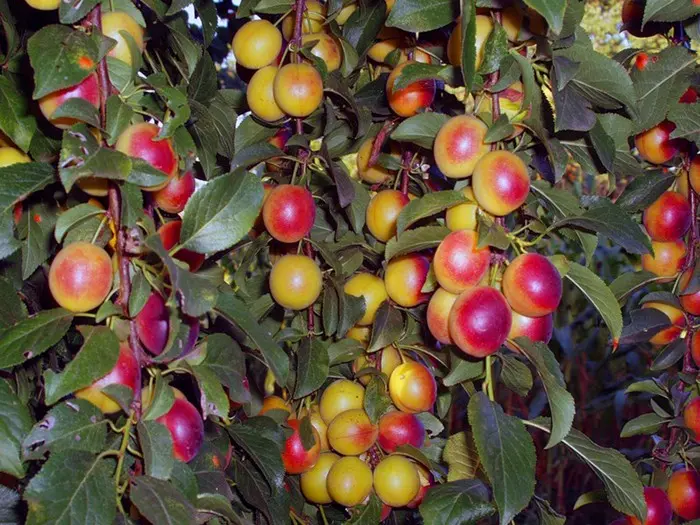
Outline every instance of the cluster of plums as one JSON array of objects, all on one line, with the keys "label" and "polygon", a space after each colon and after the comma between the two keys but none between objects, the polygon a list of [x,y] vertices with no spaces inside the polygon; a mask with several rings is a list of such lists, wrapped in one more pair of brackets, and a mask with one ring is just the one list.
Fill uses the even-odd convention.
[{"label": "cluster of plums", "polygon": [[[383,518],[394,508],[404,507],[417,508],[432,479],[428,470],[396,450],[404,444],[419,448],[425,444],[426,434],[423,424],[417,414],[431,409],[436,399],[437,391],[436,382],[430,371],[420,363],[406,358],[403,363],[394,348],[386,348],[382,353],[393,352],[382,371],[389,374],[389,392],[394,406],[374,424],[364,408],[366,375],[360,375],[360,381],[341,379],[334,381],[324,390],[317,403],[306,405],[293,416],[291,407],[279,396],[270,396],[264,399],[261,415],[277,409],[289,413],[286,425],[293,431],[284,444],[282,458],[286,473],[300,475],[301,491],[308,501],[317,504],[335,503],[350,508],[363,503],[373,490],[384,504]],[[300,430],[300,420],[307,416],[311,424],[314,442],[309,448],[303,446]]]}]

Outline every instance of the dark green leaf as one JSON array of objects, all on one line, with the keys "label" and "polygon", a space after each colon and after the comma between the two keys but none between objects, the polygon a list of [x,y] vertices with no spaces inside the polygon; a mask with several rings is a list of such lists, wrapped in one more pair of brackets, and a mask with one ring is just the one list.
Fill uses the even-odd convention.
[{"label": "dark green leaf", "polygon": [[700,104],[677,104],[673,106],[669,112],[668,117],[676,126],[676,128],[671,135],[672,138],[683,138],[696,143],[696,145],[700,143]]},{"label": "dark green leaf", "polygon": [[21,446],[24,439],[31,429],[33,421],[28,408],[10,387],[6,380],[0,380],[0,471],[16,477],[21,478],[25,476],[25,471],[22,460]]},{"label": "dark green leaf", "polygon": [[673,174],[666,174],[659,170],[644,171],[644,172],[632,180],[626,187],[624,191],[616,201],[617,205],[626,211],[632,213],[642,211],[654,202],[675,182],[676,178]]},{"label": "dark green leaf", "polygon": [[513,355],[505,354],[500,355],[502,365],[501,378],[505,386],[515,393],[523,397],[530,391],[533,385],[532,373],[528,367]]},{"label": "dark green leaf", "polygon": [[329,358],[329,362],[330,366],[334,366],[338,364],[350,362],[364,353],[364,347],[360,342],[354,339],[346,338],[336,342],[330,345],[327,351]]},{"label": "dark green leaf", "polygon": [[620,344],[631,344],[644,342],[648,342],[655,334],[671,325],[671,322],[666,314],[655,308],[645,308],[632,311],[630,315],[632,321],[624,326],[620,340]]},{"label": "dark green leaf", "polygon": [[37,162],[14,164],[7,167],[0,168],[0,214],[5,214],[10,213],[15,203],[40,190],[56,180],[56,173],[54,169],[50,164]]},{"label": "dark green leaf", "polygon": [[358,57],[363,57],[374,41],[384,22],[386,11],[386,5],[384,0],[381,0],[367,5],[360,6],[349,18],[343,26],[343,37],[357,53]]},{"label": "dark green leaf", "polygon": [[172,439],[169,430],[162,424],[155,421],[140,421],[137,425],[137,430],[139,442],[144,458],[144,466],[146,475],[163,480],[169,479],[174,463],[174,457],[172,453]]},{"label": "dark green leaf", "polygon": [[476,524],[489,517],[495,513],[495,509],[490,500],[488,490],[481,480],[471,480],[465,479],[434,486],[429,489],[419,508],[420,513],[426,525],[467,525]]},{"label": "dark green leaf", "polygon": [[284,474],[284,468],[282,463],[280,445],[268,437],[263,435],[252,427],[244,424],[236,424],[228,427],[227,430],[237,445],[243,449],[261,471],[270,487],[274,489],[281,486]]},{"label": "dark green leaf", "polygon": [[679,338],[666,346],[658,353],[650,367],[652,371],[658,371],[665,370],[673,366],[683,358],[687,350],[687,341]]},{"label": "dark green leaf", "polygon": [[419,113],[419,114],[402,121],[391,134],[391,139],[401,142],[410,142],[424,148],[429,149],[433,147],[434,140],[439,130],[445,122],[449,120],[449,116],[437,112]]},{"label": "dark green leaf", "polygon": [[364,401],[364,409],[373,424],[377,424],[380,418],[392,405],[392,401],[388,394],[386,385],[384,380],[377,376],[372,376],[366,387]]},{"label": "dark green leaf", "polygon": [[172,483],[148,476],[139,476],[132,479],[130,493],[131,499],[142,515],[152,523],[167,525],[192,525],[196,524],[195,515],[195,509],[180,491]]},{"label": "dark green leaf", "polygon": [[449,229],[443,226],[427,226],[406,231],[397,238],[390,239],[386,246],[385,255],[386,259],[389,260],[396,256],[437,247],[444,238],[450,233]]},{"label": "dark green leaf", "polygon": [[24,320],[5,330],[0,335],[0,368],[9,368],[39,355],[62,339],[70,327],[73,319],[73,313],[61,308],[57,308],[41,312]]},{"label": "dark green leaf", "polygon": [[403,332],[404,324],[402,313],[388,302],[383,302],[378,308],[375,319],[372,326],[372,333],[370,342],[367,351],[374,352],[383,348],[397,341]]},{"label": "dark green leaf", "polygon": [[111,146],[115,144],[117,139],[130,124],[133,114],[133,109],[128,104],[124,103],[118,95],[111,95],[106,102],[106,114],[107,120],[106,122],[107,144]]},{"label": "dark green leaf", "polygon": [[567,6],[567,0],[525,0],[526,4],[544,17],[553,33],[558,34],[561,32],[563,24],[565,11]]},{"label": "dark green leaf", "polygon": [[324,345],[316,338],[304,338],[301,342],[297,353],[296,384],[294,392],[294,398],[299,399],[304,397],[319,389],[323,384],[328,376],[329,370],[329,355]]},{"label": "dark green leaf", "polygon": [[620,434],[621,439],[639,435],[650,435],[656,433],[662,426],[665,420],[655,413],[651,412],[637,417],[627,422],[624,426]]},{"label": "dark green leaf", "polygon": [[430,193],[411,201],[401,210],[397,220],[397,233],[399,235],[411,225],[425,218],[432,216],[458,204],[466,202],[466,198],[461,191],[448,190]]},{"label": "dark green leaf", "polygon": [[7,77],[0,76],[0,129],[4,133],[22,150],[27,152],[37,127],[36,119],[30,114],[28,114],[28,106],[26,98],[19,92],[17,88]]},{"label": "dark green leaf", "polygon": [[457,2],[450,0],[435,0],[431,1],[421,0],[403,0],[396,3],[390,13],[386,21],[385,25],[389,27],[397,27],[409,32],[422,32],[434,30],[449,24],[458,18],[459,14],[459,6]]},{"label": "dark green leaf", "polygon": [[449,373],[443,378],[443,384],[449,387],[466,381],[471,380],[483,375],[485,368],[483,359],[475,360],[464,354],[460,350],[453,347],[452,367]]},{"label": "dark green leaf", "polygon": [[62,242],[64,236],[69,229],[76,224],[90,217],[105,214],[105,211],[91,204],[80,204],[71,208],[59,216],[56,222],[54,235],[57,242]]}]

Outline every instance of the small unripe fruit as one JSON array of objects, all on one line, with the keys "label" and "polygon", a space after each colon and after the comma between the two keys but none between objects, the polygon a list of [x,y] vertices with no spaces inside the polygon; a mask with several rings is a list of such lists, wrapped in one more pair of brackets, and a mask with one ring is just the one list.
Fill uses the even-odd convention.
[{"label": "small unripe fruit", "polygon": [[417,413],[430,410],[435,402],[437,395],[437,386],[433,374],[423,365],[413,360],[400,365],[392,372],[389,382],[389,391],[392,400],[399,410],[410,413]]},{"label": "small unripe fruit", "polygon": [[700,518],[700,474],[694,470],[679,470],[672,474],[670,478],[667,493],[674,512],[679,516],[685,520],[694,520]]},{"label": "small unripe fruit", "polygon": [[696,291],[696,292],[684,295],[679,295],[684,292],[689,283],[693,273],[693,269],[692,268],[685,271],[681,276],[678,289],[680,302],[684,310],[688,313],[695,316],[700,316],[700,290]]},{"label": "small unripe fruit", "polygon": [[423,424],[418,417],[413,414],[399,411],[394,411],[383,415],[379,421],[379,430],[378,441],[383,450],[389,453],[393,453],[397,447],[404,445],[411,445],[416,448],[422,447],[426,438],[425,429]]},{"label": "small unripe fruit", "polygon": [[127,41],[121,33],[123,30],[131,36],[140,52],[143,52],[145,47],[144,40],[144,29],[132,17],[125,13],[120,11],[102,13],[101,28],[103,35],[116,41],[118,43],[109,51],[108,55],[118,59],[132,66],[134,59],[131,50]]},{"label": "small unripe fruit", "polygon": [[282,184],[271,190],[265,201],[263,208],[263,221],[268,232],[277,240],[287,243],[295,243],[307,236],[313,226],[316,214],[316,209],[313,196],[309,190],[300,186]]},{"label": "small unripe fruit", "polygon": [[[394,174],[377,163],[370,167],[369,162],[373,145],[374,139],[368,139],[363,142],[358,151],[357,158],[358,176],[359,174],[360,179],[371,184],[376,184],[383,183],[391,179],[394,175]],[[398,157],[398,153],[394,155]]]},{"label": "small unripe fruit", "polygon": [[[475,41],[476,53],[476,69],[477,71],[483,62],[485,51],[485,45],[494,27],[493,22],[490,16],[480,15],[476,15],[476,37]],[[462,63],[462,20],[460,18],[454,28],[449,39],[447,46],[447,52],[449,63],[456,67],[461,67]]]},{"label": "small unripe fruit", "polygon": [[650,237],[655,241],[661,241],[663,242],[674,241],[683,237],[690,227],[692,221],[690,205],[687,199],[679,193],[670,191],[664,193],[644,211],[643,218],[643,223]]},{"label": "small unripe fruit", "polygon": [[[120,135],[115,145],[115,149],[129,156],[139,158],[145,161],[155,168],[172,177],[177,172],[178,164],[178,159],[173,147],[171,139],[156,140],[156,136],[160,133],[160,129],[157,125],[149,123],[138,123],[130,126]],[[158,186],[142,188],[146,191],[156,191],[166,186],[169,180],[167,180]]]},{"label": "small unripe fruit", "polygon": [[335,38],[326,33],[314,33],[302,36],[302,45],[316,41],[318,42],[311,48],[311,54],[323,60],[329,73],[338,69],[342,62],[342,57],[340,45]]},{"label": "small unripe fruit", "polygon": [[641,256],[642,268],[660,277],[672,278],[682,269],[686,259],[687,251],[687,246],[682,240],[663,242],[652,241],[653,256],[650,252]]},{"label": "small unripe fruit", "polygon": [[246,98],[248,106],[255,116],[267,122],[273,122],[283,118],[285,114],[279,107],[276,102],[274,96],[274,80],[278,72],[278,67],[271,65],[259,69],[251,78],[246,91]]},{"label": "small unripe fruit", "polygon": [[502,282],[503,292],[513,310],[522,315],[533,317],[540,317],[554,312],[558,307],[562,297],[563,290],[561,277],[556,267],[544,256],[534,253],[527,253],[518,256],[510,264],[504,273]]},{"label": "small unripe fruit", "polygon": [[666,120],[648,130],[641,133],[635,136],[635,144],[641,157],[648,162],[655,164],[663,164],[670,161],[681,150],[681,141],[678,139],[671,139],[670,136],[677,126],[673,123]]},{"label": "small unripe fruit", "polygon": [[345,456],[355,455],[359,455],[365,452],[374,445],[378,436],[378,426],[372,423],[364,409],[353,409],[342,412],[335,417],[328,426],[327,435],[330,447],[337,452]]},{"label": "small unripe fruit", "polygon": [[153,194],[154,202],[158,208],[169,213],[177,214],[183,211],[191,196],[194,194],[196,187],[194,175],[190,170],[180,176],[176,176],[169,180],[168,184],[162,189]]},{"label": "small unripe fruit", "polygon": [[479,207],[474,196],[472,188],[467,186],[462,189],[463,194],[469,202],[456,205],[450,208],[446,211],[445,221],[448,228],[452,231],[467,229],[468,230],[476,230],[478,222],[478,213]]},{"label": "small unripe fruit", "polygon": [[653,308],[660,311],[666,315],[671,323],[671,326],[656,333],[650,340],[653,345],[662,346],[670,343],[678,338],[686,325],[686,319],[683,311],[672,305],[656,301],[645,302],[642,309]]},{"label": "small unripe fruit", "polygon": [[[157,231],[166,250],[170,251],[174,246],[180,242],[180,237],[182,225],[182,221],[178,220],[174,220],[164,224]],[[187,249],[180,249],[175,253],[174,258],[187,264],[191,272],[196,272],[202,265],[206,257],[204,254],[200,254]]]},{"label": "small unripe fruit", "polygon": [[452,340],[449,334],[449,314],[458,296],[449,292],[443,288],[438,288],[434,293],[429,302],[426,315],[427,324],[430,332],[437,341],[444,344],[451,344]]},{"label": "small unripe fruit", "polygon": [[391,260],[388,264],[385,273],[384,281],[388,295],[397,305],[407,308],[411,308],[429,300],[430,294],[421,291],[430,270],[430,260],[425,256],[414,252]]},{"label": "small unripe fruit", "polygon": [[197,454],[202,445],[204,437],[204,430],[202,418],[197,410],[185,397],[179,390],[173,388],[175,400],[172,406],[168,412],[155,420],[166,426],[171,436],[173,443],[173,454],[175,458],[186,463],[192,460]]},{"label": "small unripe fruit", "polygon": [[305,63],[288,64],[280,68],[275,78],[273,87],[275,100],[280,109],[290,116],[299,118],[306,117],[315,111],[321,104],[323,97],[323,82],[320,74],[312,65]]},{"label": "small unripe fruit", "polygon": [[55,257],[50,267],[48,280],[51,294],[60,306],[74,312],[86,312],[92,310],[102,304],[110,292],[112,283],[112,263],[110,257],[104,249],[86,242],[77,242],[68,245],[61,249]]},{"label": "small unripe fruit", "polygon": [[373,483],[372,469],[363,461],[356,457],[351,456],[341,458],[332,465],[327,477],[327,486],[328,492],[334,502],[347,507],[353,507],[362,503],[369,495],[372,489]]},{"label": "small unripe fruit", "polygon": [[52,114],[66,102],[71,99],[80,99],[84,100],[94,107],[99,109],[100,95],[98,81],[96,73],[92,73],[79,83],[75,85],[49,94],[43,97],[39,101],[39,107],[44,117],[57,127],[61,129],[66,129],[79,121],[72,118],[64,118],[52,119]]},{"label": "small unripe fruit", "polygon": [[[323,30],[327,12],[327,6],[315,0],[306,0],[305,7],[302,17],[302,34],[319,33]],[[282,22],[282,33],[285,39],[291,40],[294,33],[295,13],[286,16]]]},{"label": "small unripe fruit", "polygon": [[299,474],[307,471],[315,465],[320,455],[320,440],[317,432],[312,426],[312,432],[314,440],[313,446],[308,451],[304,448],[299,430],[300,426],[300,420],[296,419],[287,419],[287,425],[294,431],[286,440],[281,456],[286,472],[290,474]]},{"label": "small unripe fruit", "polygon": [[449,324],[450,334],[455,344],[465,353],[476,358],[483,358],[496,352],[505,341],[510,331],[512,323],[512,317],[511,310],[505,298],[498,290],[488,287],[476,287],[463,292],[456,300],[450,313]]},{"label": "small unripe fruit", "polygon": [[60,4],[60,0],[26,0],[27,4],[31,7],[35,9],[45,11],[57,10]]},{"label": "small unripe fruit", "polygon": [[460,230],[451,233],[445,237],[436,250],[433,262],[436,278],[441,287],[451,293],[459,293],[479,283],[488,270],[490,262],[490,250],[488,246],[477,248],[478,237],[474,231]]},{"label": "small unripe fruit", "polygon": [[530,180],[526,165],[518,156],[511,152],[503,150],[497,150],[484,155],[475,166],[472,178],[472,188],[479,206],[492,215],[501,216],[507,215],[524,204],[530,189]]},{"label": "small unripe fruit", "polygon": [[512,320],[511,329],[507,339],[514,339],[518,337],[527,337],[536,342],[549,343],[553,334],[553,315],[551,314],[540,317],[528,317],[512,311]]},{"label": "small unripe fruit", "polygon": [[264,398],[260,411],[258,415],[263,415],[270,411],[275,410],[282,410],[291,413],[291,410],[288,404],[279,396],[272,395]]},{"label": "small unripe fruit", "polygon": [[700,397],[696,397],[689,401],[684,410],[683,415],[685,425],[690,431],[691,436],[697,441],[700,437]]},{"label": "small unripe fruit", "polygon": [[10,146],[0,147],[0,168],[8,167],[14,164],[31,162],[31,158],[18,149]]},{"label": "small unripe fruit", "polygon": [[460,179],[471,176],[478,161],[489,152],[490,146],[484,140],[489,127],[477,117],[466,115],[454,116],[442,125],[435,139],[433,150],[436,163],[441,172],[448,178]]},{"label": "small unripe fruit", "polygon": [[370,325],[374,322],[377,311],[383,302],[385,302],[388,296],[384,280],[374,275],[367,273],[359,273],[350,278],[344,285],[344,292],[355,297],[362,297],[365,302],[365,311],[362,317],[356,324],[363,326]]},{"label": "small unripe fruit", "polygon": [[322,394],[319,404],[320,413],[325,423],[330,424],[337,415],[348,410],[359,409],[363,408],[365,389],[359,384],[345,379],[341,379],[333,382]]},{"label": "small unripe fruit", "polygon": [[407,65],[417,63],[414,61],[408,61],[399,65],[392,71],[387,80],[386,91],[390,107],[396,114],[402,117],[410,117],[415,115],[422,109],[429,107],[432,103],[435,96],[436,88],[434,80],[430,79],[413,82],[401,89],[394,89],[394,84],[401,72]]},{"label": "small unripe fruit", "polygon": [[300,483],[301,490],[305,498],[309,501],[316,504],[328,504],[333,502],[327,488],[327,478],[331,468],[340,458],[337,454],[330,452],[323,452],[320,456],[315,465],[309,470],[301,474]]},{"label": "small unripe fruit", "polygon": [[[647,514],[646,519],[643,525],[670,525],[673,517],[673,512],[668,497],[664,491],[655,487],[644,487],[644,493],[647,509]],[[637,518],[629,516],[630,525],[642,525]]]},{"label": "small unripe fruit", "polygon": [[312,305],[319,297],[322,286],[322,275],[320,269],[313,259],[303,255],[285,255],[275,263],[270,273],[269,282],[271,294],[276,302],[282,307],[293,310],[302,310]]},{"label": "small unripe fruit", "polygon": [[372,235],[381,242],[386,242],[396,234],[396,222],[401,211],[409,202],[409,198],[401,192],[396,190],[383,190],[376,194],[371,200],[367,208],[366,215],[366,221],[367,227]]},{"label": "small unripe fruit", "polygon": [[374,488],[377,495],[384,503],[392,507],[403,507],[412,501],[418,493],[420,486],[420,481],[418,472],[415,466],[410,460],[403,456],[397,455],[392,455],[383,459],[375,468],[373,476],[374,484]]},{"label": "small unripe fruit", "polygon": [[243,25],[235,34],[232,41],[232,49],[237,62],[244,67],[251,69],[260,69],[270,64],[275,60],[281,49],[282,45],[282,35],[278,29],[270,22],[266,20],[252,20]]},{"label": "small unripe fruit", "polygon": [[121,408],[117,402],[102,392],[102,389],[110,385],[123,385],[135,391],[140,378],[140,369],[133,351],[127,342],[122,342],[119,347],[119,356],[115,365],[111,371],[88,387],[75,392],[76,397],[87,400],[96,406],[105,414],[112,414],[118,412]]}]

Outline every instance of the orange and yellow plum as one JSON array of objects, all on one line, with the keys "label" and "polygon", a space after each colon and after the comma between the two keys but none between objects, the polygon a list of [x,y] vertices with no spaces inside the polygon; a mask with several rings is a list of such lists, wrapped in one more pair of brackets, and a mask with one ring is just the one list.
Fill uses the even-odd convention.
[{"label": "orange and yellow plum", "polygon": [[[369,162],[374,141],[375,140],[371,138],[364,141],[358,150],[357,159],[358,174],[361,180],[371,184],[377,184],[386,182],[394,177],[394,173],[377,163],[369,167]],[[398,160],[399,154],[397,148],[392,148],[390,154]]]},{"label": "orange and yellow plum", "polygon": [[643,212],[643,223],[652,240],[664,242],[674,241],[682,238],[690,227],[692,221],[690,205],[688,201],[681,193],[670,191],[664,193]]},{"label": "orange and yellow plum", "polygon": [[271,395],[264,398],[261,409],[260,410],[259,415],[264,415],[269,412],[273,410],[281,410],[291,414],[291,409],[284,399],[275,395]]},{"label": "orange and yellow plum", "polygon": [[497,150],[488,153],[481,158],[475,167],[472,179],[472,188],[476,199],[480,207],[492,215],[503,216],[512,212],[524,204],[530,189],[530,179],[526,164],[515,154],[505,150]]},{"label": "orange and yellow plum", "polygon": [[635,145],[641,157],[648,162],[655,164],[663,164],[668,162],[681,151],[682,141],[678,139],[672,139],[671,136],[677,125],[667,120],[635,136]]},{"label": "orange and yellow plum", "polygon": [[154,193],[154,202],[158,208],[169,213],[177,214],[183,211],[190,198],[194,193],[196,188],[194,175],[190,170],[181,175],[173,177],[164,188]]},{"label": "orange and yellow plum", "polygon": [[[174,220],[164,224],[157,230],[165,249],[169,251],[180,242],[182,224],[182,220]],[[187,249],[180,249],[175,253],[174,258],[186,263],[189,267],[190,271],[195,272],[201,267],[205,260],[206,256]]]},{"label": "orange and yellow plum", "polygon": [[[371,368],[379,371],[389,377],[395,368],[402,363],[401,355],[394,346],[388,346],[370,355],[375,359],[370,361],[369,355],[365,354],[358,356],[353,362],[352,367],[353,373],[357,374],[364,369]],[[364,373],[357,378],[363,385],[367,385],[373,376],[368,373]]]},{"label": "orange and yellow plum", "polygon": [[[171,139],[155,140],[161,129],[157,125],[149,123],[138,123],[130,126],[120,135],[116,143],[115,148],[124,154],[144,160],[153,167],[163,172],[171,178],[176,174],[178,166],[178,158],[174,150]],[[158,191],[167,185],[169,178],[161,184],[157,186],[141,188],[146,191]]]},{"label": "orange and yellow plum", "polygon": [[490,146],[484,140],[489,127],[477,117],[466,115],[461,115],[450,118],[439,130],[434,142],[433,151],[437,166],[446,177],[454,179],[460,179],[471,176],[478,161],[489,152]]},{"label": "orange and yellow plum", "polygon": [[330,452],[324,452],[320,454],[317,462],[312,468],[301,474],[300,481],[300,488],[305,498],[309,501],[316,504],[329,504],[333,501],[328,491],[327,484],[327,480],[331,467],[341,458],[337,454]]},{"label": "orange and yellow plum", "polygon": [[275,65],[270,65],[257,70],[252,76],[248,84],[246,92],[246,99],[248,106],[254,115],[260,119],[267,122],[274,122],[283,118],[285,115],[284,111],[278,106],[274,96],[274,81],[279,70]]},{"label": "orange and yellow plum", "polygon": [[512,318],[511,309],[502,293],[495,289],[484,286],[471,288],[459,295],[452,308],[449,319],[449,329],[452,340],[464,353],[476,358],[483,358],[496,352],[505,341],[509,334],[512,324]]},{"label": "orange and yellow plum", "polygon": [[282,34],[270,21],[262,20],[252,20],[243,25],[235,34],[232,41],[232,49],[237,62],[244,67],[251,69],[259,69],[269,65],[276,59],[282,47]]},{"label": "orange and yellow plum", "polygon": [[430,270],[430,259],[424,255],[416,253],[413,253],[394,258],[388,264],[385,272],[384,281],[389,298],[401,307],[411,308],[429,300],[430,293],[421,292]]},{"label": "orange and yellow plum", "polygon": [[95,108],[99,108],[100,96],[98,81],[96,73],[92,73],[79,83],[75,85],[49,94],[39,99],[39,107],[45,118],[58,128],[65,129],[78,122],[76,119],[63,117],[54,119],[52,117],[56,110],[70,99],[81,99],[85,101]]},{"label": "orange and yellow plum", "polygon": [[490,264],[490,250],[487,245],[481,248],[477,248],[478,238],[474,231],[460,230],[451,233],[445,237],[436,250],[433,262],[436,278],[441,287],[451,293],[459,293],[479,283],[486,274]]},{"label": "orange and yellow plum", "polygon": [[373,476],[374,488],[377,495],[383,503],[392,507],[404,507],[416,497],[421,485],[417,469],[414,463],[403,455],[390,455],[381,460],[374,470]]},{"label": "orange and yellow plum", "polygon": [[316,214],[316,209],[313,196],[309,190],[304,187],[286,184],[282,184],[275,187],[271,190],[265,201],[262,214],[265,227],[272,237],[284,243],[295,243],[307,236],[313,226]]},{"label": "orange and yellow plum", "polygon": [[311,65],[307,63],[288,64],[281,67],[275,77],[273,87],[275,101],[281,110],[289,116],[301,118],[306,117],[315,111],[320,105],[323,98],[323,81],[319,72]]},{"label": "orange and yellow plum", "polygon": [[362,385],[345,379],[340,379],[333,382],[322,394],[319,405],[320,410],[320,414],[324,422],[330,424],[336,416],[343,412],[355,409],[363,409],[365,391]]},{"label": "orange and yellow plum", "polygon": [[474,196],[473,190],[470,186],[466,186],[461,190],[467,201],[467,202],[453,206],[446,211],[445,219],[445,223],[451,231],[455,231],[464,229],[471,230],[476,230],[478,222],[478,215],[479,207]]},{"label": "orange and yellow plum", "polygon": [[[302,15],[302,34],[318,33],[323,31],[324,25],[326,19],[327,9],[326,5],[315,0],[306,0],[305,5],[305,9]],[[284,18],[282,22],[282,33],[285,39],[291,40],[294,33],[295,14],[292,13]]]},{"label": "orange and yellow plum", "polygon": [[395,368],[389,379],[389,390],[391,398],[397,408],[403,412],[414,413],[424,412],[431,409],[437,397],[437,387],[435,379],[429,369],[420,363],[413,361],[408,361]]},{"label": "orange and yellow plum", "polygon": [[643,254],[641,258],[642,268],[660,277],[672,278],[680,272],[686,260],[687,252],[687,246],[681,239],[676,241],[662,242],[652,241],[652,245],[653,255],[650,253]]},{"label": "orange and yellow plum", "polygon": [[50,267],[48,276],[49,286],[52,296],[60,306],[74,312],[86,312],[92,310],[102,304],[111,290],[113,274],[112,264],[109,254],[103,249],[95,245],[85,242],[76,242],[65,246],[55,257]]},{"label": "orange and yellow plum", "polygon": [[426,439],[426,435],[424,426],[420,419],[414,414],[400,411],[395,411],[384,414],[379,421],[379,427],[378,442],[384,451],[390,453],[394,452],[397,447],[404,445],[411,445],[416,448],[422,447]]},{"label": "orange and yellow plum", "polygon": [[457,298],[457,295],[449,292],[443,288],[438,288],[433,294],[428,305],[426,316],[428,327],[430,332],[437,341],[444,344],[451,344],[452,340],[449,333],[449,314]]},{"label": "orange and yellow plum", "polygon": [[121,11],[102,13],[101,28],[103,35],[116,41],[116,45],[109,51],[108,55],[124,62],[129,65],[132,65],[137,57],[133,56],[131,48],[126,38],[121,32],[125,32],[132,38],[137,50],[142,53],[145,47],[143,27],[139,25],[137,21],[126,13]]},{"label": "orange and yellow plum", "polygon": [[56,10],[60,5],[60,0],[26,0],[27,4],[31,7],[38,10],[47,11]]},{"label": "orange and yellow plum", "polygon": [[175,458],[186,463],[192,460],[200,450],[204,439],[204,430],[202,418],[194,405],[190,403],[178,389],[173,388],[175,400],[172,406],[168,412],[155,420],[164,425],[168,430],[171,436],[173,444],[173,454]]},{"label": "orange and yellow plum", "polygon": [[327,434],[329,446],[337,452],[345,456],[359,455],[365,452],[374,445],[378,436],[378,426],[372,423],[364,409],[359,408],[345,411],[335,416],[328,426]]},{"label": "orange and yellow plum", "polygon": [[689,401],[684,410],[683,417],[685,425],[690,431],[693,438],[697,441],[700,437],[700,397],[696,397]]},{"label": "orange and yellow plum", "polygon": [[282,256],[274,265],[270,273],[269,284],[272,296],[277,303],[285,308],[292,310],[302,310],[313,304],[319,297],[323,281],[320,269],[313,259],[304,255],[295,255],[291,254]]},{"label": "orange and yellow plum", "polygon": [[[493,22],[490,16],[480,15],[476,15],[476,35],[475,39],[476,53],[476,69],[478,70],[482,63],[484,58],[486,43],[494,27]],[[449,62],[456,67],[461,67],[462,61],[462,20],[460,18],[454,28],[449,39],[447,46],[447,54]]]},{"label": "orange and yellow plum", "polygon": [[388,296],[384,280],[370,273],[358,273],[350,278],[344,285],[344,292],[355,297],[363,297],[365,304],[365,310],[363,315],[357,322],[358,325],[363,326],[371,325],[374,321],[377,311],[381,305],[387,300]]},{"label": "orange and yellow plum", "polygon": [[328,451],[330,448],[327,435],[327,425],[323,420],[320,414],[319,404],[313,404],[309,409],[303,408],[298,412],[298,419],[303,419],[304,417],[308,417],[311,424],[318,433],[320,446],[322,452]]},{"label": "orange and yellow plum", "polygon": [[696,154],[693,158],[690,164],[690,168],[688,172],[689,183],[692,188],[696,193],[700,193],[700,155]]},{"label": "orange and yellow plum", "polygon": [[653,345],[662,346],[670,343],[678,338],[686,325],[686,318],[683,311],[676,307],[666,303],[655,301],[648,301],[642,307],[643,309],[652,308],[660,311],[666,315],[669,319],[671,326],[656,333],[650,340]]},{"label": "orange and yellow plum", "polygon": [[106,387],[112,385],[123,385],[135,391],[141,377],[140,370],[135,354],[127,342],[122,342],[119,347],[119,355],[116,364],[110,372],[96,381],[90,386],[77,391],[75,394],[76,397],[87,400],[96,406],[105,414],[112,414],[117,412],[122,409],[119,404],[113,399],[101,391]]},{"label": "orange and yellow plum", "polygon": [[342,54],[340,45],[334,37],[326,33],[315,33],[311,34],[307,34],[302,37],[302,46],[312,42],[316,42],[311,49],[311,54],[323,60],[329,73],[336,70],[340,67],[342,60]]},{"label": "orange and yellow plum", "polygon": [[386,242],[396,234],[396,222],[401,211],[409,202],[409,197],[397,190],[384,190],[379,192],[371,199],[366,212],[366,225],[372,235],[378,240],[382,242]]},{"label": "orange and yellow plum", "polygon": [[15,164],[22,163],[26,163],[31,162],[31,158],[18,149],[14,147],[10,146],[2,146],[0,149],[0,168],[7,167]]},{"label": "orange and yellow plum", "polygon": [[313,467],[319,459],[320,453],[320,439],[317,430],[312,427],[312,431],[314,443],[308,450],[304,448],[300,432],[300,420],[296,419],[287,419],[287,425],[294,431],[286,440],[282,452],[282,459],[286,472],[290,474],[300,474],[307,471]]},{"label": "orange and yellow plum", "polygon": [[331,467],[327,476],[327,489],[330,496],[334,502],[347,507],[353,507],[362,503],[369,495],[372,490],[373,484],[373,475],[369,465],[357,457],[353,456],[349,456],[338,459]]},{"label": "orange and yellow plum", "polygon": [[692,293],[684,294],[684,292],[687,288],[691,280],[693,270],[692,268],[685,271],[680,277],[678,290],[680,303],[684,310],[689,314],[696,316],[700,316],[700,289]]},{"label": "orange and yellow plum", "polygon": [[399,65],[393,69],[387,80],[386,91],[390,107],[396,114],[402,117],[410,117],[416,115],[420,110],[430,106],[434,99],[436,91],[435,81],[431,79],[415,81],[400,89],[394,89],[394,85],[396,80],[407,65],[417,63],[414,61],[408,61]]},{"label": "orange and yellow plum", "polygon": [[518,256],[511,262],[504,273],[502,282],[503,292],[512,309],[519,314],[531,317],[540,317],[554,312],[558,307],[562,297],[563,290],[561,277],[557,269],[549,259],[539,254],[533,253],[527,253]]},{"label": "orange and yellow plum", "polygon": [[700,474],[695,470],[683,469],[673,473],[670,477],[667,492],[673,511],[679,516],[685,520],[694,520],[700,518]]}]

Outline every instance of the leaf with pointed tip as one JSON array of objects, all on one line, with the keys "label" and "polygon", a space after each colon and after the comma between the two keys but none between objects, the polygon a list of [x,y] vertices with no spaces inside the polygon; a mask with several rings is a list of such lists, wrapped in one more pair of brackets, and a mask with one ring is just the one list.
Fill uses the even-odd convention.
[{"label": "leaf with pointed tip", "polygon": [[61,340],[71,326],[74,314],[62,308],[43,311],[20,322],[0,333],[0,368],[9,368],[39,355]]},{"label": "leaf with pointed tip", "polygon": [[137,425],[138,438],[143,454],[145,472],[149,476],[160,479],[165,480],[169,479],[174,463],[174,457],[172,453],[173,444],[170,432],[164,425],[156,421],[139,421]]},{"label": "leaf with pointed tip", "polygon": [[31,428],[33,421],[27,406],[20,399],[5,380],[0,380],[0,472],[4,472],[14,477],[21,478],[25,476],[25,471],[22,460],[21,445],[25,437]]},{"label": "leaf with pointed tip", "polygon": [[491,516],[495,513],[494,505],[490,502],[488,490],[481,480],[458,480],[439,485],[433,485],[427,492],[424,499],[419,508],[420,513],[426,525],[474,525]]},{"label": "leaf with pointed tip", "polygon": [[130,497],[132,501],[142,515],[152,523],[156,523],[164,525],[192,525],[196,524],[195,515],[195,509],[182,493],[172,483],[149,476],[139,476],[131,479]]}]

